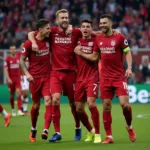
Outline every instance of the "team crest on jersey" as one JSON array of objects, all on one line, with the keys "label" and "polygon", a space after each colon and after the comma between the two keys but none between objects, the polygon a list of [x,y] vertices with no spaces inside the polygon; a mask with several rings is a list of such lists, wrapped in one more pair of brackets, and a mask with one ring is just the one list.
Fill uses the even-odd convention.
[{"label": "team crest on jersey", "polygon": [[125,46],[126,45],[128,45],[128,42],[126,38],[124,41]]},{"label": "team crest on jersey", "polygon": [[111,46],[115,46],[116,43],[115,40],[112,40],[111,42]]},{"label": "team crest on jersey", "polygon": [[23,46],[22,51],[23,54],[26,50]]},{"label": "team crest on jersey", "polygon": [[88,46],[93,46],[93,42],[88,42]]},{"label": "team crest on jersey", "polygon": [[46,46],[49,47],[49,42],[46,42]]}]

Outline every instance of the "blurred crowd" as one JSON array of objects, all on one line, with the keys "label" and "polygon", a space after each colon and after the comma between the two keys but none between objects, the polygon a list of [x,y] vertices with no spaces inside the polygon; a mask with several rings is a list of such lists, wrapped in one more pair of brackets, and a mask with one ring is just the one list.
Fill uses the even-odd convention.
[{"label": "blurred crowd", "polygon": [[93,20],[94,27],[93,25],[94,30],[99,30],[99,18],[102,13],[109,13],[113,15],[114,24],[114,28],[116,28],[126,35],[132,49],[136,53],[138,47],[143,48],[150,48],[150,0],[22,0],[1,0],[0,3],[0,49],[5,49],[9,48],[9,45],[14,43],[18,48],[21,42],[25,40],[28,32],[35,29],[35,25],[37,20],[41,18],[46,18],[50,21],[52,25],[56,25],[55,20],[55,12],[59,9],[64,8],[69,10],[70,14],[70,23],[74,26],[78,27],[81,20],[85,18],[89,18]]},{"label": "blurred crowd", "polygon": [[[0,49],[8,49],[10,44],[15,44],[18,49],[21,43],[27,39],[27,34],[28,32],[36,29],[36,21],[41,18],[46,18],[50,21],[52,25],[56,25],[55,18],[55,12],[60,9],[64,8],[68,10],[70,14],[70,22],[74,27],[79,27],[80,23],[82,19],[88,18],[93,20],[93,27],[95,31],[99,30],[99,23],[100,15],[104,13],[108,13],[112,14],[113,18],[114,25],[112,25],[126,36],[128,40],[133,54],[137,54],[138,48],[150,48],[150,0],[22,0],[1,0],[0,3]],[[150,67],[149,58],[144,58],[141,62],[141,66],[136,66],[136,62],[133,62],[133,70],[134,74],[140,71],[141,73],[141,81],[145,83],[150,83]],[[129,83],[135,83],[139,82],[135,74],[129,81]]]}]

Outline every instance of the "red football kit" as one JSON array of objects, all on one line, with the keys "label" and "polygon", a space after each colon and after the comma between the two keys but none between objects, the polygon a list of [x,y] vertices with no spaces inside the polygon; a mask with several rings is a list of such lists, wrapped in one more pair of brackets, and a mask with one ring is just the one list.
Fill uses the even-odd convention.
[{"label": "red football kit", "polygon": [[[96,62],[92,62],[88,60],[87,60],[82,57],[78,55],[76,56],[77,60],[77,76],[75,88],[75,100],[79,101],[80,100],[86,100],[88,96],[89,97],[96,97],[97,99],[98,93],[98,86],[99,78],[98,67]],[[82,52],[89,54],[93,53],[94,42],[94,38],[88,39],[81,39],[83,38],[79,39],[78,44],[79,45],[82,47]]]},{"label": "red football kit", "polygon": [[8,71],[11,81],[12,79],[12,84],[8,83],[8,85],[10,92],[14,93],[17,88],[21,88],[20,79],[20,71],[19,58],[16,54],[13,58],[13,56],[8,56],[5,60],[5,62],[4,67],[8,67]]},{"label": "red football kit", "polygon": [[46,96],[50,96],[49,85],[50,82],[49,81],[50,72],[51,68],[50,63],[50,51],[49,42],[46,41],[48,40],[41,40],[43,41],[38,40],[35,38],[37,44],[39,48],[39,51],[37,52],[32,51],[32,43],[28,40],[24,43],[24,47],[22,51],[22,55],[28,57],[29,61],[29,73],[33,76],[34,80],[33,82],[30,82],[29,87],[30,87],[30,91],[32,95],[32,100],[35,101],[39,101],[42,97]]},{"label": "red football kit", "polygon": [[76,77],[76,71],[75,73],[76,67],[76,62],[74,50],[77,44],[78,38],[81,37],[81,32],[79,29],[75,28],[73,28],[72,34],[69,36],[67,36],[65,32],[60,30],[58,27],[51,27],[51,35],[50,40],[51,38],[52,56],[51,55],[52,63],[52,70],[50,80],[50,86],[51,92],[52,94],[57,93],[62,93],[62,89],[64,91],[64,95],[67,95],[69,99],[74,99],[74,89]]},{"label": "red football kit", "polygon": [[125,72],[123,64],[123,52],[130,49],[129,48],[128,43],[124,35],[120,34],[115,34],[117,35],[112,34],[112,35],[108,37],[103,34],[97,36],[95,41],[94,50],[92,51],[99,52],[100,54],[101,62],[100,89],[101,98],[104,99],[111,99],[115,96],[114,95],[116,91],[116,96],[128,95],[127,80],[126,82]]}]

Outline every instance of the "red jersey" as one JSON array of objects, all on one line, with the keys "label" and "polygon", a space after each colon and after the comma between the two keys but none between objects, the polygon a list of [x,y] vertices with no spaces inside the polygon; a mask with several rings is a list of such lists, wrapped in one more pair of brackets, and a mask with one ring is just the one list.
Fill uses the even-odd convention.
[{"label": "red jersey", "polygon": [[[98,79],[99,77],[97,62],[92,62],[88,60],[87,60],[82,57],[78,55],[76,55],[77,59],[77,79],[75,80],[80,81],[94,79]],[[79,45],[82,47],[82,52],[88,54],[89,54],[93,53],[94,41],[95,38],[87,39],[81,39],[83,38],[79,39],[78,44]]]},{"label": "red jersey", "polygon": [[123,64],[123,50],[128,47],[128,43],[124,35],[120,34],[115,34],[117,35],[112,34],[112,35],[108,37],[103,34],[100,34],[102,35],[97,36],[95,41],[94,50],[92,51],[99,52],[100,52],[101,64],[101,76],[105,78],[110,78],[117,79],[124,78],[125,76],[125,70]]},{"label": "red jersey", "polygon": [[82,35],[80,30],[76,28],[73,28],[73,30],[71,36],[67,36],[65,32],[60,30],[58,27],[51,27],[51,38],[52,56],[52,70],[75,70],[76,68],[76,61],[75,57],[74,48],[76,47],[78,39]]},{"label": "red jersey", "polygon": [[16,54],[14,57],[10,56],[8,56],[5,60],[5,62],[4,67],[8,67],[8,72],[11,79],[14,80],[20,79],[20,71],[19,58]]},{"label": "red jersey", "polygon": [[50,68],[51,70],[50,61],[50,51],[49,42],[46,41],[48,40],[42,40],[42,41],[35,39],[37,44],[39,48],[39,51],[37,52],[32,51],[32,45],[31,41],[27,40],[24,44],[24,47],[22,51],[22,55],[28,57],[30,65],[29,66],[29,71],[31,75],[32,75],[34,79],[35,78],[45,77],[50,75]]},{"label": "red jersey", "polygon": [[[25,63],[27,67],[28,69],[29,67],[29,62],[28,57],[25,62]],[[19,58],[20,59],[22,53],[20,52],[21,51],[17,52],[17,55]],[[25,75],[21,68],[20,66],[20,69],[21,75]]]}]

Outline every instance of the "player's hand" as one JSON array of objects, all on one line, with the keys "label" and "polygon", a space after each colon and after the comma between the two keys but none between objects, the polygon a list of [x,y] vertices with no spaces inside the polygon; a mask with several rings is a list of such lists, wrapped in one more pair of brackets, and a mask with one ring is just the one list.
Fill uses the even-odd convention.
[{"label": "player's hand", "polygon": [[8,83],[11,84],[12,84],[12,81],[9,77],[8,79]]},{"label": "player's hand", "polygon": [[118,31],[120,30],[114,29],[113,30],[114,35],[120,34],[122,32]]},{"label": "player's hand", "polygon": [[38,51],[38,47],[37,43],[33,42],[35,43],[32,43],[32,50],[34,51]]},{"label": "player's hand", "polygon": [[25,74],[28,81],[29,82],[35,81],[34,80],[34,79],[32,75],[28,72],[25,73]]},{"label": "player's hand", "polygon": [[69,36],[72,34],[73,29],[72,25],[69,25],[66,31],[66,35]]},{"label": "player's hand", "polygon": [[132,70],[129,68],[128,68],[125,73],[126,78],[132,77]]},{"label": "player's hand", "polygon": [[82,51],[80,50],[82,50],[81,46],[76,46],[76,49],[75,47],[74,51],[77,55],[81,55]]}]

